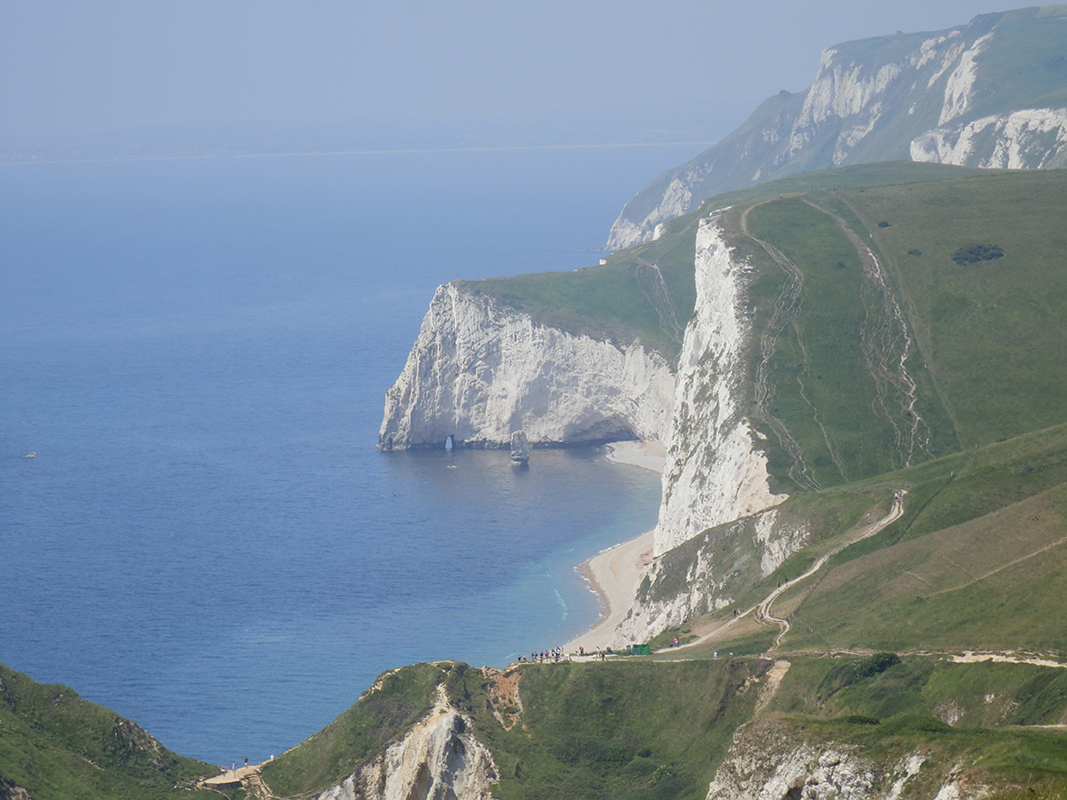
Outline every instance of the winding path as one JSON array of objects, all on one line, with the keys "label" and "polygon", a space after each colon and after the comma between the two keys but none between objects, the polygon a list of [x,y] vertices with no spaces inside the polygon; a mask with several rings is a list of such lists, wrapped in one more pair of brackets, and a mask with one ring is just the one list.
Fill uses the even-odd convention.
[{"label": "winding path", "polygon": [[889,513],[883,518],[861,530],[857,536],[833,548],[822,556],[804,573],[791,582],[787,581],[776,588],[762,601],[756,606],[756,620],[767,621],[779,625],[781,629],[768,652],[772,652],[778,648],[782,639],[792,626],[787,619],[773,616],[770,612],[770,606],[785,590],[810,577],[823,567],[827,561],[851,545],[875,535],[903,515],[903,498],[908,492],[899,489],[894,496],[894,501]]},{"label": "winding path", "polygon": [[895,493],[892,507],[886,516],[860,530],[856,535],[837,545],[824,554],[804,573],[791,581],[786,581],[770,592],[762,601],[740,613],[717,628],[678,648],[683,649],[701,644],[724,631],[740,620],[754,613],[756,621],[773,623],[782,628],[767,652],[771,653],[778,648],[783,637],[789,630],[791,625],[787,619],[773,616],[770,611],[771,605],[786,590],[815,574],[833,557],[848,547],[875,535],[902,516],[904,508],[903,500],[907,492],[902,489]]}]

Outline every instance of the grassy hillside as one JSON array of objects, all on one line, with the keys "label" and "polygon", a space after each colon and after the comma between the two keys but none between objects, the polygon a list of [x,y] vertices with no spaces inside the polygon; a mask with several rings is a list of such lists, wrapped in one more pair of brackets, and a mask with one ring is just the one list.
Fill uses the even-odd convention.
[{"label": "grassy hillside", "polygon": [[[951,180],[827,190],[754,199],[725,211],[722,220],[739,254],[758,267],[749,294],[757,331],[776,337],[768,365],[768,402],[756,415],[779,419],[801,446],[809,471],[820,486],[836,485],[1067,421],[1067,272],[1062,267],[1067,241],[1067,171],[996,173]],[[767,331],[766,324],[796,280],[803,285],[779,330]],[[771,441],[770,462],[775,478],[788,488],[790,461]],[[793,273],[771,259],[762,243],[777,249],[791,262]],[[760,354],[754,342],[752,371],[756,373]],[[965,260],[974,251],[994,257]]]},{"label": "grassy hillside", "polygon": [[[928,462],[843,488],[794,495],[779,508],[780,524],[786,528],[810,527],[809,544],[765,577],[752,561],[753,535],[735,535],[752,523],[745,520],[713,528],[662,557],[657,583],[642,589],[653,599],[666,599],[688,590],[691,565],[711,553],[710,583],[722,574],[731,579],[717,584],[717,597],[733,598],[732,604],[691,622],[679,633],[683,640],[716,631],[737,612],[744,614],[779,585],[805,572],[819,558],[853,539],[857,529],[886,513],[890,492],[902,489],[907,492],[903,515],[875,535],[841,550],[815,575],[786,589],[770,608],[773,615],[790,619],[792,626],[780,644],[786,651],[888,650],[903,651],[929,649],[1002,651],[1012,649],[1060,654],[1067,660],[1067,634],[1061,622],[1067,618],[1067,424]],[[689,652],[707,657],[712,651],[763,652],[771,646],[778,627],[758,624],[751,617]]]},{"label": "grassy hillside", "polygon": [[[750,681],[761,668],[758,662],[698,662],[664,665],[633,663],[527,665],[505,677],[457,663],[409,666],[383,676],[376,688],[322,732],[263,768],[262,776],[278,796],[292,796],[322,789],[339,782],[424,715],[438,686],[443,686],[453,704],[473,718],[473,734],[490,748],[501,776],[493,795],[500,798],[625,798],[635,800],[662,798],[703,798],[715,768],[725,754],[733,731],[751,714],[757,692],[748,690]],[[521,689],[521,701],[500,689],[504,682]]]},{"label": "grassy hillside", "polygon": [[433,706],[433,696],[437,686],[450,675],[450,667],[424,663],[393,670],[380,676],[372,689],[365,693],[354,706],[337,717],[329,726],[262,768],[262,777],[279,796],[289,796],[325,788],[341,781],[393,739],[403,734]]},{"label": "grassy hillside", "polygon": [[0,665],[0,797],[24,798],[21,789],[37,800],[96,800],[100,798],[160,799],[219,796],[217,792],[191,790],[197,779],[218,773],[214,767],[181,757],[169,751],[136,724],[82,698],[66,686],[38,684],[25,675]]},{"label": "grassy hillside", "polygon": [[[374,748],[357,747],[361,756],[318,773],[302,771],[291,753],[281,757],[262,773],[277,796],[298,797],[338,782],[402,731],[390,726],[397,707],[408,705],[413,687],[424,700],[442,686],[453,704],[471,718],[470,732],[491,750],[499,774],[492,795],[500,798],[665,800],[672,798],[703,799],[712,778],[732,748],[744,757],[777,759],[799,746],[855,748],[873,763],[887,769],[913,752],[923,753],[923,766],[902,796],[930,798],[951,774],[1011,789],[1063,780],[1067,773],[1067,733],[1047,726],[1067,714],[1067,670],[1023,664],[955,663],[943,657],[882,653],[869,656],[793,657],[776,690],[767,658],[704,659],[658,662],[638,658],[606,663],[526,665],[501,673],[454,663],[415,666],[396,671],[386,683],[340,718],[362,719]],[[314,738],[300,748],[329,752],[338,741],[336,734],[328,744]]]},{"label": "grassy hillside", "polygon": [[[694,304],[693,259],[696,219],[729,205],[721,220],[737,253],[756,267],[748,298],[755,330],[775,338],[768,366],[769,402],[754,415],[778,418],[800,445],[815,486],[838,485],[1067,421],[1067,271],[1062,268],[1067,250],[1067,171],[999,173],[901,162],[864,165],[797,176],[708,200],[700,213],[673,220],[660,240],[612,255],[605,264],[569,273],[544,273],[462,284],[564,330],[626,344],[639,341],[674,359]],[[771,259],[760,241],[788,257],[804,285],[780,330],[768,332],[767,325],[795,277]],[[768,425],[770,466],[778,489],[795,491],[785,450],[778,448]],[[985,246],[1000,256],[968,263],[958,256]],[[758,368],[759,341],[751,343],[753,375]]]},{"label": "grassy hillside", "polygon": [[693,310],[695,299],[693,268],[696,220],[713,210],[755,199],[787,193],[932,181],[983,172],[975,169],[899,162],[891,164],[875,164],[814,172],[710,198],[698,213],[683,216],[664,224],[665,233],[659,240],[610,255],[604,264],[566,273],[548,272],[477,281],[456,281],[463,287],[492,296],[505,305],[529,313],[541,323],[571,332],[628,344],[636,341],[659,351],[671,361],[678,355],[683,331]]},{"label": "grassy hillside", "polygon": [[[839,192],[837,198],[851,209],[895,277],[922,355],[932,372],[962,445],[967,448],[1067,421],[1067,338],[1062,327],[1067,319],[1067,224],[1067,170],[1040,173],[1004,173],[940,183]],[[956,251],[971,244],[996,245],[1004,257],[961,264],[951,258]]]}]

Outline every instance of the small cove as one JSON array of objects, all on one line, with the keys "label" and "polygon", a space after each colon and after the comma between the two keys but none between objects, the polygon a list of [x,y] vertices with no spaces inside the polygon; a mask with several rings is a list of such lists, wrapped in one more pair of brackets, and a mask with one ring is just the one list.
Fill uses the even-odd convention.
[{"label": "small cove", "polygon": [[631,150],[414,154],[370,161],[351,158],[57,165],[5,168],[2,233],[8,266],[0,280],[0,403],[0,538],[5,566],[0,660],[42,682],[60,682],[142,724],[172,750],[216,763],[267,758],[302,740],[349,706],[381,670],[416,661],[452,658],[499,666],[523,652],[559,645],[595,621],[598,605],[573,567],[586,558],[655,524],[659,479],[643,470],[609,463],[596,449],[535,451],[528,471],[512,468],[506,453],[489,451],[379,453],[375,446],[384,392],[399,372],[435,286],[447,280],[590,265],[620,204],[644,182],[693,151],[694,147]]}]

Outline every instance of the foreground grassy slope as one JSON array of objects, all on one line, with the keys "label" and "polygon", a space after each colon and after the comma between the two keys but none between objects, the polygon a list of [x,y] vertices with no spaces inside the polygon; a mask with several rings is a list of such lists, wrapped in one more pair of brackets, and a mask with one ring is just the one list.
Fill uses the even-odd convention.
[{"label": "foreground grassy slope", "polygon": [[521,673],[521,723],[505,731],[486,709],[481,686],[469,694],[470,706],[476,713],[476,736],[491,747],[502,777],[493,794],[501,798],[626,798],[632,800],[659,798],[703,798],[714,771],[725,754],[734,729],[751,715],[757,696],[751,682],[766,665],[742,660],[684,662],[666,665],[644,663],[568,664],[523,667]]},{"label": "foreground grassy slope", "polygon": [[[757,692],[749,689],[752,678],[766,666],[754,661],[702,661],[664,665],[633,663],[527,665],[507,676],[451,662],[406,667],[383,676],[376,688],[322,732],[265,767],[262,774],[275,794],[286,797],[317,791],[340,782],[425,715],[439,686],[443,687],[452,703],[473,719],[473,734],[491,749],[501,777],[493,792],[498,798],[626,798],[630,800],[661,798],[703,798],[715,769],[726,752],[733,731],[751,715]],[[511,694],[501,688],[506,682],[511,685]]]},{"label": "foreground grassy slope", "polygon": [[337,717],[329,726],[262,768],[262,776],[278,796],[288,796],[326,788],[341,781],[393,739],[401,736],[433,706],[433,696],[439,684],[448,679],[452,666],[423,663],[394,670],[379,677],[373,689],[364,694],[354,706]]},{"label": "foreground grassy slope", "polygon": [[136,724],[82,698],[66,686],[41,684],[0,664],[0,797],[25,797],[18,790],[26,790],[36,800],[65,800],[107,798],[129,798],[218,797],[218,793],[190,789],[197,779],[218,773],[214,767],[179,756],[167,750]]},{"label": "foreground grassy slope", "polygon": [[[1067,670],[1021,664],[955,663],[941,656],[794,657],[777,690],[769,676],[773,661],[761,657],[657,662],[638,658],[606,663],[526,665],[503,673],[450,663],[402,668],[378,688],[373,705],[366,696],[341,718],[361,719],[368,737],[355,750],[323,771],[302,769],[311,762],[284,755],[263,772],[277,796],[299,797],[337,783],[404,732],[393,724],[396,708],[410,704],[414,687],[419,706],[440,687],[471,720],[470,732],[491,750],[500,777],[492,793],[503,800],[514,798],[626,798],[632,800],[705,797],[709,783],[733,747],[744,758],[780,759],[802,745],[824,748],[857,747],[862,756],[885,769],[918,751],[926,761],[902,797],[931,797],[952,774],[1005,789],[1062,780],[1067,776],[1067,733],[1039,726],[1061,722],[1067,712]],[[308,740],[299,750],[340,753],[337,729],[331,737]]]}]

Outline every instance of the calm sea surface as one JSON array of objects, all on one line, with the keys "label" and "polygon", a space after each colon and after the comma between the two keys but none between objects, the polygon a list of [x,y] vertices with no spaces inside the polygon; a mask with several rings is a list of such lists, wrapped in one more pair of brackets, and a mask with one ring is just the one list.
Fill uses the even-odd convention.
[{"label": "calm sea surface", "polygon": [[504,452],[381,453],[375,447],[385,391],[399,373],[435,287],[446,280],[589,266],[621,204],[656,174],[693,156],[699,147],[472,152],[0,167],[0,661],[41,681],[62,683],[140,723],[174,751],[217,763],[266,758],[298,743],[352,704],[379,672],[409,662],[450,658],[501,666],[518,654],[557,645],[595,622],[598,606],[573,567],[599,550],[654,526],[660,488],[655,475],[608,463],[597,450],[536,451],[529,470],[514,470]]}]

